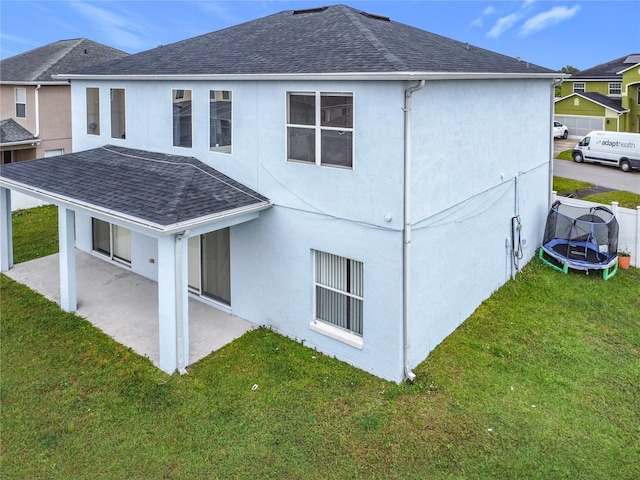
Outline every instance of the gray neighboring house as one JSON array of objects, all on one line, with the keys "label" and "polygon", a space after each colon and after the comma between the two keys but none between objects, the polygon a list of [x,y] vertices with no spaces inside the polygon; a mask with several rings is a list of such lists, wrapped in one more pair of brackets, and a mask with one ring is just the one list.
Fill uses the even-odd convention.
[{"label": "gray neighboring house", "polygon": [[[68,311],[77,309],[74,249],[79,249],[158,282],[159,367],[166,372],[184,371],[190,345],[188,299],[194,298],[226,312],[270,328],[381,377],[396,381],[414,378],[412,369],[483,302],[532,258],[541,241],[549,204],[552,170],[552,98],[557,72],[342,5],[287,11],[58,77],[71,82],[74,155],[0,167],[0,220],[5,227],[0,238],[1,270],[11,269],[10,190],[31,194],[60,206],[61,305]],[[145,216],[149,187],[176,208],[196,195],[211,200],[211,207],[181,221],[153,221]],[[206,171],[224,181],[206,183],[190,194],[183,157],[190,157],[188,171]],[[62,183],[49,177],[30,179],[36,171],[55,171],[55,160],[83,173]],[[216,211],[216,200],[240,189],[244,193]],[[109,178],[102,187],[94,183],[102,175]],[[163,175],[153,173],[162,164]]]},{"label": "gray neighboring house", "polygon": [[[9,137],[0,141],[1,164],[72,152],[71,127],[71,87],[67,81],[54,78],[56,74],[72,71],[100,63],[125,57],[127,53],[85,38],[61,40],[14,56],[0,61],[0,120]],[[15,135],[15,129],[9,121],[14,122],[28,133],[25,135]]]}]

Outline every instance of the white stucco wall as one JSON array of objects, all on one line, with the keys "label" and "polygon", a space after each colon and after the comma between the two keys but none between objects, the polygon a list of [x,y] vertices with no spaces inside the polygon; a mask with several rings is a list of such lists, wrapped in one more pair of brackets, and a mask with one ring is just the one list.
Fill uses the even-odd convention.
[{"label": "white stucco wall", "polygon": [[[410,84],[401,82],[187,82],[72,82],[74,152],[109,144],[195,157],[273,200],[274,207],[262,213],[259,219],[231,227],[231,313],[267,326],[379,376],[398,381],[402,379],[402,266],[404,89]],[[427,83],[425,89],[413,95],[413,155],[412,328],[411,362],[415,365],[475,309],[477,305],[509,277],[510,271],[505,244],[514,210],[515,176],[519,174],[520,208],[529,259],[542,234],[547,205],[548,170],[542,165],[549,157],[549,81],[454,81]],[[352,92],[354,96],[354,168],[350,170],[286,162],[286,91]],[[364,329],[362,350],[311,330],[309,325],[314,316],[313,249],[361,261],[364,265]],[[208,151],[208,92],[212,89],[233,91],[233,146],[231,155]],[[193,148],[172,147],[171,89],[190,89],[193,93]],[[153,279],[157,278],[157,247],[154,239],[132,235],[132,270]],[[127,140],[110,138],[109,88],[126,88]],[[100,87],[101,136],[86,135],[85,87]],[[91,250],[90,220],[79,218],[77,244],[83,250]]]},{"label": "white stucco wall", "polygon": [[413,215],[411,309],[412,364],[418,363],[477,308],[479,304],[511,277],[511,219],[518,213],[521,217],[524,258],[520,262],[521,267],[533,256],[541,241],[548,207],[549,183],[549,149],[550,89],[548,81],[485,81],[427,82],[426,88],[415,95],[414,104]]}]

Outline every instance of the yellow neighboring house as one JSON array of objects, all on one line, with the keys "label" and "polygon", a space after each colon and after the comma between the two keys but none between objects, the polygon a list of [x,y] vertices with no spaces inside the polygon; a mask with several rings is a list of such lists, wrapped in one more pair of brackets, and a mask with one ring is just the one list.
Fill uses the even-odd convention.
[{"label": "yellow neighboring house", "polygon": [[84,38],[58,41],[0,61],[0,163],[2,164],[68,153],[72,151],[71,132],[71,88],[67,81],[54,79],[52,76],[59,73],[68,73],[101,63],[125,57],[128,53]]},{"label": "yellow neighboring house", "polygon": [[582,137],[594,130],[640,133],[640,53],[634,53],[574,74],[563,82],[560,91],[560,97],[555,100],[555,120],[567,125],[570,137]]}]

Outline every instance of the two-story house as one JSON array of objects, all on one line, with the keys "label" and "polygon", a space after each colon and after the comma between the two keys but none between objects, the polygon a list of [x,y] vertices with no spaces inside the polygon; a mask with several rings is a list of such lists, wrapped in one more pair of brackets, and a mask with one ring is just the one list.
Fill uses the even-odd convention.
[{"label": "two-story house", "polygon": [[555,119],[566,125],[572,137],[582,137],[595,130],[600,130],[639,133],[640,129],[640,53],[627,55],[574,74],[563,82],[560,88],[560,97],[555,100]]},{"label": "two-story house", "polygon": [[72,152],[71,127],[71,89],[68,81],[54,78],[56,74],[75,70],[99,63],[124,57],[127,53],[87,39],[82,38],[55,42],[0,61],[0,148],[2,164]]},{"label": "two-story house", "polygon": [[[61,304],[67,311],[76,309],[74,246],[158,282],[159,366],[167,372],[184,369],[189,348],[188,298],[194,297],[240,317],[271,328],[379,376],[397,381],[414,378],[412,369],[471,314],[478,305],[530,260],[541,240],[549,204],[553,83],[557,72],[341,5],[283,12],[59,77],[71,81],[74,154],[0,167],[0,220],[10,227],[7,192],[12,189],[43,197],[60,207]],[[2,270],[11,268],[11,237],[5,233],[0,239]]]}]

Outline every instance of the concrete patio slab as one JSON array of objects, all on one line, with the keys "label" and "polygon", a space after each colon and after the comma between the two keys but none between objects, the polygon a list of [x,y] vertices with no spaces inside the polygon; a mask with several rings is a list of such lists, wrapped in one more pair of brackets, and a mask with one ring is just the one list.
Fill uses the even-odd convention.
[{"label": "concrete patio slab", "polygon": [[[130,348],[137,353],[148,358],[158,367],[159,358],[158,292],[157,283],[84,252],[76,250],[76,263],[78,308],[76,314],[86,319],[118,342]],[[189,298],[189,366],[257,326],[252,323],[222,311],[198,300]],[[14,280],[27,286],[50,300],[60,304],[59,266],[58,253],[16,265],[4,274]]]}]

